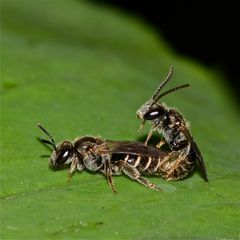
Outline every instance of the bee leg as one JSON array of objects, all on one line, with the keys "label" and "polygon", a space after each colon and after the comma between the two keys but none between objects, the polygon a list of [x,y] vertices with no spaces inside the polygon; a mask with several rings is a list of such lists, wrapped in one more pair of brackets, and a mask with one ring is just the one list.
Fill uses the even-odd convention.
[{"label": "bee leg", "polygon": [[71,164],[67,179],[67,182],[70,182],[73,175],[77,168],[78,163],[77,165],[77,163],[78,162],[73,160]]},{"label": "bee leg", "polygon": [[186,155],[184,154],[179,154],[179,156],[177,156],[175,161],[170,165],[172,165],[170,170],[167,172],[166,177],[167,180],[175,180],[183,178],[186,175],[187,171],[182,164],[182,163],[186,161]]},{"label": "bee leg", "polygon": [[150,130],[146,139],[144,143],[145,145],[146,147],[148,142],[149,141],[153,134],[153,131],[155,130],[151,129]]},{"label": "bee leg", "polygon": [[105,168],[106,175],[108,183],[114,193],[116,193],[116,191],[114,183],[112,176],[111,165],[110,161],[106,161]]},{"label": "bee leg", "polygon": [[161,148],[162,145],[166,144],[166,142],[163,138],[156,146],[156,148]]},{"label": "bee leg", "polygon": [[123,162],[122,167],[122,169],[123,173],[132,179],[137,181],[141,184],[149,188],[159,191],[161,191],[161,189],[152,183],[147,179],[141,176],[141,175],[138,170],[134,167],[128,164]]},{"label": "bee leg", "polygon": [[116,193],[116,191],[114,183],[112,176],[112,174],[110,173],[108,173],[107,176],[108,183],[114,193]]}]

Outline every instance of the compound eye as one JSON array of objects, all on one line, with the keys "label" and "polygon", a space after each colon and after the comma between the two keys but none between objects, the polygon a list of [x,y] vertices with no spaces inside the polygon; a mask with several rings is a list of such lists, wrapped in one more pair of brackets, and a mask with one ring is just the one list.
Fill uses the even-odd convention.
[{"label": "compound eye", "polygon": [[152,120],[156,119],[160,117],[162,113],[158,110],[152,110],[154,111],[150,111],[145,114],[144,117],[145,120]]},{"label": "compound eye", "polygon": [[58,165],[62,165],[63,164],[71,157],[72,153],[71,149],[68,147],[66,147],[62,149],[58,156],[56,160],[56,164]]}]

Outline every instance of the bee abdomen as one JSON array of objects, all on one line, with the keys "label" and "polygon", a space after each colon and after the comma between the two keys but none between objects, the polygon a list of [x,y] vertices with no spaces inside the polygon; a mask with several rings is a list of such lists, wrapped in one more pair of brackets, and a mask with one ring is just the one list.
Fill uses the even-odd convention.
[{"label": "bee abdomen", "polygon": [[161,158],[147,157],[143,156],[145,157],[141,157],[141,159],[137,168],[138,168],[139,172],[140,172],[147,175],[155,175],[158,168],[159,163],[160,165]]},{"label": "bee abdomen", "polygon": [[167,156],[161,161],[157,171],[164,179],[169,180],[178,180],[183,178],[187,176],[194,168],[194,162],[185,155],[183,156],[180,154],[175,156],[171,154],[170,154]]},{"label": "bee abdomen", "polygon": [[141,160],[141,156],[133,155],[126,155],[125,159],[124,157],[124,162],[127,162],[129,164],[135,166],[133,167],[138,167],[139,164]]},{"label": "bee abdomen", "polygon": [[123,161],[133,166],[138,169],[139,172],[152,172],[153,168],[154,170],[155,162],[156,162],[155,158],[151,157],[142,156],[138,155],[133,155],[129,154],[122,157]]}]

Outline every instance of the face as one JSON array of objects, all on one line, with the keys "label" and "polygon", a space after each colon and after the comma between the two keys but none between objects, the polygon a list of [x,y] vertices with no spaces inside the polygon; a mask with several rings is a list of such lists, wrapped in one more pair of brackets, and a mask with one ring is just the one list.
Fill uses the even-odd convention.
[{"label": "face", "polygon": [[148,101],[139,108],[136,113],[137,118],[142,119],[144,119],[144,115],[148,112],[151,107],[152,103],[152,100],[150,100]]},{"label": "face", "polygon": [[75,152],[72,143],[68,141],[64,141],[63,143],[59,144],[53,152],[50,158],[50,165],[53,167],[62,167],[70,164],[73,160],[75,156]]}]

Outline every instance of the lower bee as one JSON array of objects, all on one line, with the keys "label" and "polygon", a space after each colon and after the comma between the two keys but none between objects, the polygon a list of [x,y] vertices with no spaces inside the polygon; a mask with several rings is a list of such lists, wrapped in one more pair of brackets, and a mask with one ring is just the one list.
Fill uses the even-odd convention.
[{"label": "lower bee", "polygon": [[201,174],[204,180],[208,181],[206,170],[203,158],[199,149],[192,136],[190,132],[189,127],[182,115],[176,110],[168,107],[164,104],[158,102],[160,98],[170,93],[175,91],[189,86],[189,84],[185,84],[174,88],[167,91],[161,94],[162,87],[163,88],[171,78],[173,71],[172,67],[167,77],[160,85],[154,93],[152,97],[139,108],[136,113],[138,118],[143,119],[143,122],[140,128],[140,131],[146,121],[151,122],[153,126],[150,130],[144,145],[148,145],[147,144],[152,135],[154,131],[158,131],[162,135],[163,139],[159,143],[157,146],[159,148],[165,144],[170,148],[171,154],[175,155],[175,162],[171,166],[167,175],[167,180],[177,180],[185,177],[190,172],[194,169],[194,165],[197,164]]},{"label": "lower bee", "polygon": [[150,146],[145,146],[144,143],[128,141],[117,141],[105,140],[99,137],[93,137],[87,136],[79,138],[72,142],[68,141],[64,141],[57,145],[52,137],[46,129],[42,125],[38,124],[38,127],[48,136],[50,140],[40,139],[43,143],[51,145],[54,148],[49,160],[50,166],[57,169],[61,169],[66,167],[70,167],[68,180],[76,170],[80,172],[86,169],[87,170],[93,172],[99,172],[105,175],[110,186],[113,192],[117,192],[116,191],[112,175],[119,175],[123,174],[149,188],[156,190],[161,190],[159,187],[152,183],[141,175],[155,176],[159,176],[166,179],[168,169],[171,167],[171,163],[174,163],[177,156],[173,153],[169,153],[165,151],[162,151],[157,148]]}]

